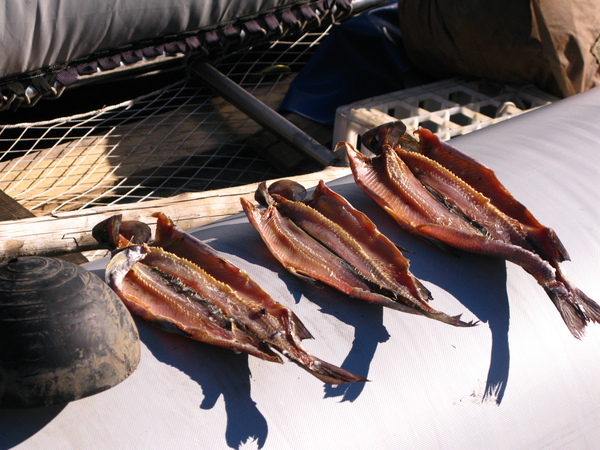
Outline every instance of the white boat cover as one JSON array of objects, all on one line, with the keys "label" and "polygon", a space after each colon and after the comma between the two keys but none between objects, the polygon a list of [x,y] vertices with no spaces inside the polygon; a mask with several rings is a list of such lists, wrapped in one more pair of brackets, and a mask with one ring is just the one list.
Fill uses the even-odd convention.
[{"label": "white boat cover", "polygon": [[[600,440],[600,325],[590,325],[583,340],[573,338],[542,288],[521,268],[503,261],[479,256],[455,257],[441,252],[404,233],[347,177],[329,185],[370,215],[382,231],[408,251],[412,270],[432,290],[436,308],[482,322],[475,328],[456,328],[433,320],[361,303],[326,288],[319,289],[287,274],[272,257],[245,216],[237,216],[193,232],[247,270],[277,300],[293,308],[316,338],[305,345],[318,356],[369,378],[369,383],[328,387],[292,363],[279,365],[168,334],[137,320],[143,345],[141,365],[128,379],[108,391],[59,407],[23,411],[0,410],[0,447],[31,450],[55,447],[78,449],[196,448],[333,449],[453,449],[595,448]],[[600,108],[600,87],[452,140],[453,145],[489,166],[520,201],[524,203],[542,223],[555,229],[573,259],[562,264],[566,275],[592,298],[600,302],[600,233],[600,211],[595,190],[600,179]],[[106,260],[87,265],[101,275]]]}]

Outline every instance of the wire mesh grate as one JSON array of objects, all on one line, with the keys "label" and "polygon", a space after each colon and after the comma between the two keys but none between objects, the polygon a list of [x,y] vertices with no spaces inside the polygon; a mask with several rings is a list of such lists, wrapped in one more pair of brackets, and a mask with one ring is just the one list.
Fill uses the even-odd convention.
[{"label": "wire mesh grate", "polygon": [[[36,215],[121,203],[133,203],[169,197],[185,192],[210,190],[246,184],[283,175],[248,144],[248,138],[260,130],[258,125],[226,101],[193,79],[186,77],[160,89],[95,110],[39,122],[10,124],[0,127],[0,188]],[[329,31],[328,27],[293,38],[277,41],[224,57],[213,63],[218,69],[272,108],[276,108],[283,98],[295,74],[306,62]]]}]

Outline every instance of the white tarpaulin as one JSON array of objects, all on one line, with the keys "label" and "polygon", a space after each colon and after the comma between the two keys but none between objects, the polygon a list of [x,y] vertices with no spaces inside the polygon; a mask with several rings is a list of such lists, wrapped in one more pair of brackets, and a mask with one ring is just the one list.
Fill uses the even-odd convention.
[{"label": "white tarpaulin", "polygon": [[[59,407],[30,410],[0,410],[0,448],[28,449],[65,448],[79,449],[198,448],[330,449],[466,448],[594,448],[600,440],[600,325],[589,325],[585,338],[579,342],[569,332],[543,289],[521,267],[495,259],[467,255],[458,257],[443,253],[404,233],[349,177],[329,185],[361,210],[369,214],[383,232],[408,252],[412,271],[433,292],[435,308],[482,322],[475,328],[456,328],[433,320],[361,303],[327,288],[317,288],[286,273],[271,256],[246,217],[242,215],[194,232],[249,272],[275,299],[292,308],[316,338],[304,345],[317,356],[368,378],[369,383],[328,387],[290,362],[279,365],[168,334],[137,320],[142,342],[142,358],[139,368],[125,381],[106,392]],[[596,191],[600,178],[600,89],[595,89],[453,140],[451,144],[492,168],[508,189],[544,224],[555,229],[573,259],[561,265],[567,277],[592,298],[600,302],[600,210]],[[105,260],[87,266],[101,274]]]}]

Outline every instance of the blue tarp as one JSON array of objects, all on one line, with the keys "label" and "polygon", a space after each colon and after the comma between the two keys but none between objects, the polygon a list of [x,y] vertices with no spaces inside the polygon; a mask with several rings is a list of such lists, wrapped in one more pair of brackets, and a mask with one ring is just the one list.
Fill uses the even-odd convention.
[{"label": "blue tarp", "polygon": [[333,125],[337,108],[353,102],[431,81],[411,64],[404,50],[398,23],[398,15],[397,2],[392,2],[361,14],[332,28],[331,32],[292,83],[288,92],[279,110],[293,112],[318,122]]}]

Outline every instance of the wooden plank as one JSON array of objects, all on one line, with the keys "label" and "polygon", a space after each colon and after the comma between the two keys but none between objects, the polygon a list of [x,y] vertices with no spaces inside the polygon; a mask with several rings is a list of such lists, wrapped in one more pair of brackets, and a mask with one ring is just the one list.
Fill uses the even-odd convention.
[{"label": "wooden plank", "polygon": [[[24,219],[31,218],[35,218],[35,215],[28,210],[11,197],[1,190],[0,191],[0,225],[7,222],[12,223],[16,222],[19,223]],[[82,264],[88,262],[87,258],[78,252],[76,253],[70,253],[65,255],[57,254],[57,255],[66,260],[78,264]],[[13,256],[18,256],[8,253],[3,259],[7,259]]]},{"label": "wooden plank", "polygon": [[[169,216],[183,229],[191,229],[210,223],[241,211],[240,197],[245,197],[252,200],[258,183],[253,183],[248,185],[198,193],[188,193],[164,199],[131,204],[108,206],[78,211],[60,212],[52,215],[0,222],[0,249],[1,259],[22,255],[54,255],[92,250],[99,248],[91,233],[92,228],[101,221],[115,214],[123,214],[124,220],[141,220],[153,226],[155,220],[151,215],[156,212],[162,212]],[[329,181],[351,174],[350,169],[346,167],[329,167],[321,171],[305,175],[289,177],[309,188],[315,187],[319,180]]]}]

